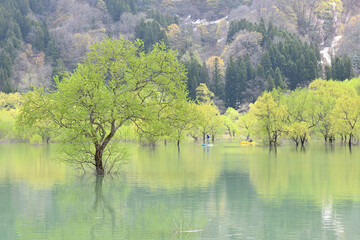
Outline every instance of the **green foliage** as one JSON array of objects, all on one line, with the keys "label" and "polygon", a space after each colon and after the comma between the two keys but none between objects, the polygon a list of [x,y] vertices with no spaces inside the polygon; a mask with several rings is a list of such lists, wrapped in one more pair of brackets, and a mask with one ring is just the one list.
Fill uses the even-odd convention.
[{"label": "green foliage", "polygon": [[159,11],[149,11],[148,16],[149,20],[142,19],[140,23],[135,27],[135,37],[141,39],[144,43],[144,47],[146,52],[150,51],[154,44],[160,42],[165,42],[168,46],[169,42],[165,30],[169,25],[174,24],[178,24],[178,18],[172,16],[168,14],[163,16]]},{"label": "green foliage", "polygon": [[237,108],[237,93],[236,89],[237,87],[237,69],[236,62],[234,61],[232,57],[230,57],[230,59],[227,65],[225,76],[226,81],[225,84],[225,103],[227,107]]},{"label": "green foliage", "polygon": [[[245,139],[249,139],[252,134],[252,132],[254,128],[255,121],[254,120],[254,116],[248,113],[244,115],[242,115],[240,116],[237,122],[237,126],[239,130],[240,134],[241,134],[247,138]],[[255,133],[254,135],[256,135]]]},{"label": "green foliage", "polygon": [[237,135],[238,130],[236,124],[237,123],[232,122],[230,118],[228,116],[224,115],[222,115],[222,119],[223,123],[227,130],[230,137],[235,137],[236,133]]},{"label": "green foliage", "polygon": [[23,99],[20,93],[12,93],[6,94],[2,92],[0,92],[0,109],[10,110],[11,109],[15,109],[19,108],[22,103],[23,103]]},{"label": "green foliage", "polygon": [[277,67],[275,71],[275,75],[274,80],[275,87],[279,87],[281,89],[285,90],[287,89],[287,85],[285,81],[279,68]]},{"label": "green foliage", "polygon": [[198,106],[193,102],[189,102],[185,104],[180,104],[175,107],[171,113],[170,111],[167,117],[166,116],[166,121],[169,132],[168,136],[170,140],[176,141],[178,146],[186,137],[186,135],[190,129],[194,127],[199,117]]},{"label": "green foliage", "polygon": [[295,143],[297,147],[300,143],[300,141],[302,146],[304,146],[305,141],[308,141],[310,138],[310,133],[309,128],[306,122],[294,122],[286,127],[285,131],[288,137],[289,136]]},{"label": "green foliage", "polygon": [[229,109],[228,107],[224,115],[228,117],[232,122],[236,122],[240,116],[239,112],[237,111],[233,108],[229,107]]},{"label": "green foliage", "polygon": [[224,126],[223,122],[223,118],[220,114],[218,108],[214,105],[210,103],[201,103],[198,105],[196,105],[197,118],[193,125],[193,130],[191,134],[193,135],[193,138],[198,138],[196,137],[201,136],[202,139],[205,144],[205,140],[206,134],[210,134],[213,138],[223,132],[223,128]]},{"label": "green foliage", "polygon": [[6,92],[10,92],[14,90],[10,82],[10,78],[12,74],[12,69],[14,62],[16,51],[21,49],[22,43],[24,41],[32,45],[36,51],[41,51],[45,50],[50,39],[48,29],[46,23],[31,19],[28,15],[32,10],[36,12],[40,12],[44,11],[37,7],[45,8],[43,4],[44,0],[9,0],[0,2],[0,81],[0,90]]},{"label": "green foliage", "polygon": [[348,135],[349,137],[349,145],[351,145],[353,140],[354,136],[358,135],[359,131],[359,124],[357,124],[360,118],[360,96],[353,94],[349,94],[341,97],[337,99],[336,104],[331,113],[332,132],[333,134]]},{"label": "green foliage", "polygon": [[16,126],[19,132],[21,132],[24,137],[31,140],[34,136],[40,136],[43,143],[49,142],[52,137],[56,135],[56,127],[49,119],[40,117],[46,114],[46,108],[48,105],[43,97],[43,94],[39,91],[34,91],[28,93],[24,95],[24,102],[21,106],[20,110],[21,114],[18,115],[16,121]]},{"label": "green foliage", "polygon": [[227,107],[238,108],[242,102],[247,96],[245,94],[249,82],[255,78],[255,72],[251,64],[251,61],[247,54],[244,61],[240,56],[235,62],[231,56],[226,69],[225,76],[225,104]]},{"label": "green foliage", "polygon": [[279,91],[279,88],[272,91],[263,93],[254,104],[251,105],[249,114],[239,118],[239,126],[241,131],[249,130],[254,133],[260,138],[265,139],[269,145],[276,145],[280,136],[286,136],[293,140],[296,145],[304,145],[310,138],[313,134],[322,136],[326,142],[334,142],[336,136],[340,136],[342,141],[347,141],[349,145],[360,140],[360,128],[357,123],[360,117],[360,99],[359,95],[360,78],[349,81],[327,81],[318,79],[314,81],[306,88],[299,88],[293,91],[287,92]]},{"label": "green foliage", "polygon": [[341,0],[320,0],[316,2],[314,12],[319,16],[324,19],[331,19],[335,17],[335,15],[341,13],[343,10],[343,4]]},{"label": "green foliage", "polygon": [[105,0],[105,1],[107,8],[108,11],[112,17],[114,21],[116,21],[120,20],[121,15],[126,12],[130,12],[135,13],[136,11],[136,3],[135,5],[136,0]]},{"label": "green foliage", "polygon": [[234,36],[240,31],[245,30],[252,32],[252,31],[262,33],[264,36],[264,40],[263,44],[265,45],[269,40],[273,40],[274,36],[280,31],[277,28],[270,23],[268,28],[266,30],[265,24],[263,19],[261,19],[260,23],[251,23],[244,18],[240,20],[235,20],[230,23],[230,25],[227,37],[227,43],[229,43],[234,40]]},{"label": "green foliage", "polygon": [[140,23],[135,27],[135,37],[142,40],[144,43],[144,48],[146,52],[149,52],[154,44],[162,41],[168,44],[168,40],[164,29],[161,29],[161,28],[160,24],[156,21],[145,21],[143,18]]},{"label": "green foliage", "polygon": [[37,134],[35,134],[31,136],[29,141],[31,145],[32,144],[35,145],[42,144],[43,142],[43,140],[41,136]]},{"label": "green foliage", "polygon": [[14,141],[19,139],[18,135],[15,128],[15,117],[17,113],[18,112],[14,112],[14,110],[0,110],[0,139],[8,141]]},{"label": "green foliage", "polygon": [[196,89],[201,83],[208,84],[209,82],[209,77],[207,68],[205,64],[201,65],[195,58],[192,54],[189,60],[185,61],[184,65],[187,71],[187,78],[188,76],[187,85],[187,89],[189,93],[189,97],[193,100],[197,99],[196,98]]},{"label": "green foliage", "polygon": [[341,58],[337,56],[334,58],[332,58],[331,67],[327,66],[326,69],[325,73],[325,77],[327,80],[332,79],[336,80],[343,81],[347,79],[352,79],[354,76],[353,64],[349,56],[348,57],[347,55],[342,58]]},{"label": "green foliage", "polygon": [[214,69],[213,74],[212,72],[213,91],[215,95],[222,99],[224,98],[224,94],[225,88],[224,84],[223,77],[221,70],[219,66],[219,59],[217,58],[215,58]]},{"label": "green foliage", "polygon": [[179,25],[179,20],[177,16],[173,16],[167,13],[166,15],[161,14],[160,11],[150,10],[147,15],[148,18],[153,19],[153,20],[158,22],[163,28],[165,28],[171,25],[171,24],[175,24]]},{"label": "green foliage", "polygon": [[52,75],[52,79],[54,79],[55,76],[58,76],[59,80],[61,81],[63,77],[67,74],[65,66],[63,60],[60,58],[56,60],[53,65]]},{"label": "green foliage", "polygon": [[[254,82],[257,77],[261,79],[267,84],[261,88],[270,91],[274,88],[279,87],[285,90],[289,88],[292,90],[299,86],[304,86],[308,84],[319,76],[319,69],[320,55],[319,50],[314,44],[310,44],[301,41],[298,37],[283,30],[278,29],[270,22],[266,27],[264,20],[254,24],[244,19],[231,22],[227,40],[230,45],[237,32],[244,30],[244,31],[257,32],[262,34],[263,38],[262,46],[263,52],[258,66],[252,66],[251,59],[247,56],[244,58],[246,69],[243,68],[242,62],[238,60],[236,68],[231,57],[228,63],[225,77],[226,81],[225,91],[226,99],[225,97],[226,106],[237,107],[247,98],[243,95],[246,91],[248,82]],[[254,70],[256,67],[257,71]]]},{"label": "green foliage", "polygon": [[21,122],[35,123],[38,119],[49,120],[51,125],[60,130],[62,142],[73,146],[73,150],[66,148],[74,163],[94,165],[98,174],[105,174],[103,161],[117,163],[119,159],[112,147],[113,138],[118,129],[130,121],[136,124],[138,121],[145,122],[156,122],[158,118],[162,119],[165,114],[175,103],[179,104],[186,100],[185,85],[185,72],[183,67],[177,60],[176,52],[167,49],[164,44],[156,44],[152,51],[147,54],[142,50],[143,44],[139,39],[133,43],[123,39],[117,40],[107,39],[102,42],[94,44],[84,60],[84,64],[78,66],[75,72],[66,77],[60,82],[56,80],[56,90],[47,93],[41,88],[27,94],[27,98],[20,116]]},{"label": "green foliage", "polygon": [[286,106],[280,103],[280,93],[275,89],[271,92],[264,92],[263,95],[259,97],[255,103],[250,105],[250,113],[252,117],[253,115],[254,125],[253,130],[256,136],[263,138],[266,143],[270,146],[277,146],[279,138],[285,131],[286,125],[285,125],[288,115],[288,110]]},{"label": "green foliage", "polygon": [[318,119],[318,123],[315,127],[315,131],[321,134],[324,138],[326,143],[329,139],[332,143],[335,137],[332,130],[333,126],[331,122],[331,113],[334,108],[336,103],[336,99],[337,99],[342,95],[346,94],[349,89],[344,86],[341,82],[329,81],[324,81],[319,79],[312,82],[309,86],[309,91],[314,97],[313,104],[315,105],[310,108],[314,110],[314,114],[316,114]]},{"label": "green foliage", "polygon": [[212,101],[214,97],[214,93],[209,90],[205,83],[200,83],[200,84],[196,89],[196,102],[200,104],[202,103],[206,103],[208,104],[212,103]]},{"label": "green foliage", "polygon": [[12,93],[6,94],[2,92],[0,92],[0,138],[1,140],[10,141],[17,141],[22,140],[22,136],[16,129],[15,122],[16,124],[16,118],[18,114],[19,110],[19,108],[22,104],[23,100],[22,96],[18,93]]}]

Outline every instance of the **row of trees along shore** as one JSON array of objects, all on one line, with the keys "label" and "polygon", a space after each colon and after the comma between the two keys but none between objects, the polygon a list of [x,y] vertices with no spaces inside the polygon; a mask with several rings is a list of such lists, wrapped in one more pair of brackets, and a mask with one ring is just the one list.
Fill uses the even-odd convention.
[{"label": "row of trees along shore", "polygon": [[250,110],[243,121],[253,134],[263,140],[269,145],[277,146],[281,137],[288,137],[293,140],[296,145],[303,145],[308,141],[312,135],[318,135],[323,137],[326,142],[333,143],[337,137],[343,142],[347,142],[350,146],[353,144],[358,143],[360,135],[360,128],[359,124],[360,116],[360,78],[356,78],[349,81],[340,82],[331,80],[327,81],[318,79],[312,82],[308,87],[295,89],[294,91],[282,91],[279,89],[274,89],[270,92],[265,92],[259,97],[255,103],[250,105]]},{"label": "row of trees along shore", "polygon": [[[360,78],[355,78],[349,81],[315,80],[306,88],[299,88],[293,91],[284,91],[278,88],[271,91],[266,91],[259,97],[255,103],[250,105],[250,111],[242,116],[234,109],[229,107],[223,116],[211,100],[214,95],[203,83],[197,89],[197,102],[185,102],[178,106],[177,112],[169,112],[156,126],[154,123],[128,124],[120,128],[116,140],[137,140],[144,144],[150,144],[154,145],[163,140],[176,141],[178,145],[188,136],[196,140],[204,140],[206,133],[210,133],[213,137],[227,134],[231,137],[252,137],[269,145],[278,145],[280,140],[284,138],[290,139],[297,145],[303,145],[313,136],[321,137],[326,142],[333,143],[337,139],[352,145],[359,142],[360,128],[357,123],[360,112],[359,102],[360,84]],[[8,140],[29,140],[34,143],[47,142],[51,139],[58,140],[57,133],[46,120],[37,118],[25,123],[22,114],[17,118],[21,133],[15,133],[14,119],[19,115],[19,110],[24,101],[24,97],[17,93],[4,94],[0,93],[1,138]]]},{"label": "row of trees along shore", "polygon": [[84,166],[93,166],[97,174],[111,172],[124,158],[119,141],[136,139],[145,144],[155,144],[160,141],[175,141],[178,145],[187,137],[204,140],[207,133],[214,137],[223,136],[226,130],[230,136],[251,136],[270,145],[278,145],[280,137],[288,137],[297,144],[305,144],[313,134],[322,134],[325,140],[333,142],[336,135],[352,144],[358,139],[357,118],[360,114],[359,101],[360,84],[358,79],[342,82],[318,80],[311,83],[308,88],[299,88],[292,91],[275,88],[270,92],[264,92],[250,108],[249,113],[241,116],[232,108],[228,108],[225,114],[221,115],[219,109],[211,102],[214,95],[205,84],[200,84],[196,90],[196,101],[190,101],[187,96],[186,85],[186,73],[184,67],[178,60],[176,51],[168,49],[165,44],[157,44],[148,52],[144,51],[143,42],[139,40],[133,41],[107,39],[100,43],[94,44],[84,61],[73,73],[66,76],[60,81],[56,76],[54,90],[38,88],[23,95],[17,94],[2,94],[4,103],[1,109],[3,115],[9,114],[8,126],[14,129],[14,123],[16,118],[17,134],[12,134],[18,139],[29,139],[33,142],[44,142],[55,141],[63,143],[63,151],[67,156],[67,161]]}]

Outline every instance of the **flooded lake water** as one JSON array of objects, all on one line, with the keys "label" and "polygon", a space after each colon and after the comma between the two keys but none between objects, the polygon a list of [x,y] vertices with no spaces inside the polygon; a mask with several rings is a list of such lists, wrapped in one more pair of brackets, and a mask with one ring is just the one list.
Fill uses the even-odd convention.
[{"label": "flooded lake water", "polygon": [[180,153],[175,145],[159,146],[154,148],[128,144],[130,156],[128,162],[118,175],[98,177],[92,174],[84,174],[57,161],[56,145],[44,146],[33,146],[26,144],[0,144],[0,239],[8,240],[19,239],[195,239],[345,239],[360,239],[360,147],[349,148],[345,146],[328,146],[321,144],[312,144],[303,150],[290,146],[281,147],[274,151],[258,146],[242,146],[237,143],[216,143],[211,147],[202,147],[201,144],[189,143],[181,145]]}]

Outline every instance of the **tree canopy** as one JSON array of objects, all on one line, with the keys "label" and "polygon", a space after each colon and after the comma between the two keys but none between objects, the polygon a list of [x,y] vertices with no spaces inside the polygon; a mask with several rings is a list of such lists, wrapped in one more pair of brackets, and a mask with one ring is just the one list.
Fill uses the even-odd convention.
[{"label": "tree canopy", "polygon": [[[168,49],[164,44],[156,44],[151,52],[147,53],[143,52],[143,42],[139,40],[133,42],[122,39],[118,40],[107,39],[102,42],[94,44],[84,60],[84,64],[80,65],[73,73],[63,78],[61,82],[55,78],[56,89],[47,93],[43,88],[39,88],[25,95],[25,100],[19,118],[31,125],[42,119],[49,119],[54,126],[61,131],[61,141],[66,144],[65,150],[69,155],[72,162],[94,166],[97,174],[102,174],[112,169],[119,159],[112,149],[113,138],[118,129],[128,122],[132,122],[140,128],[140,122],[154,121],[158,119],[176,104],[186,101],[185,82],[185,73],[184,68],[177,59],[177,52]],[[75,151],[71,151],[73,147]]]}]

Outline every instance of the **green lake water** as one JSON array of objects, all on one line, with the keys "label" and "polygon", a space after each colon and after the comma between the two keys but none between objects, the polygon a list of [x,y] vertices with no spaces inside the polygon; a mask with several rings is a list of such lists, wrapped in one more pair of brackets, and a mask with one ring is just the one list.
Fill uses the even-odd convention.
[{"label": "green lake water", "polygon": [[[215,143],[213,147],[203,147],[199,144],[190,143],[181,145],[180,154],[175,145],[161,146],[154,148],[128,144],[130,157],[120,174],[113,176],[97,177],[92,174],[83,175],[79,172],[57,161],[56,145],[44,146],[33,146],[25,144],[0,144],[0,240],[26,239],[157,239],[320,239],[360,239],[360,146],[350,149],[345,146],[336,146],[332,147],[321,144],[312,144],[303,151],[292,146],[279,147],[276,152],[265,147],[253,146],[242,146],[237,143]],[[185,232],[191,230],[199,230],[199,232]]]}]

